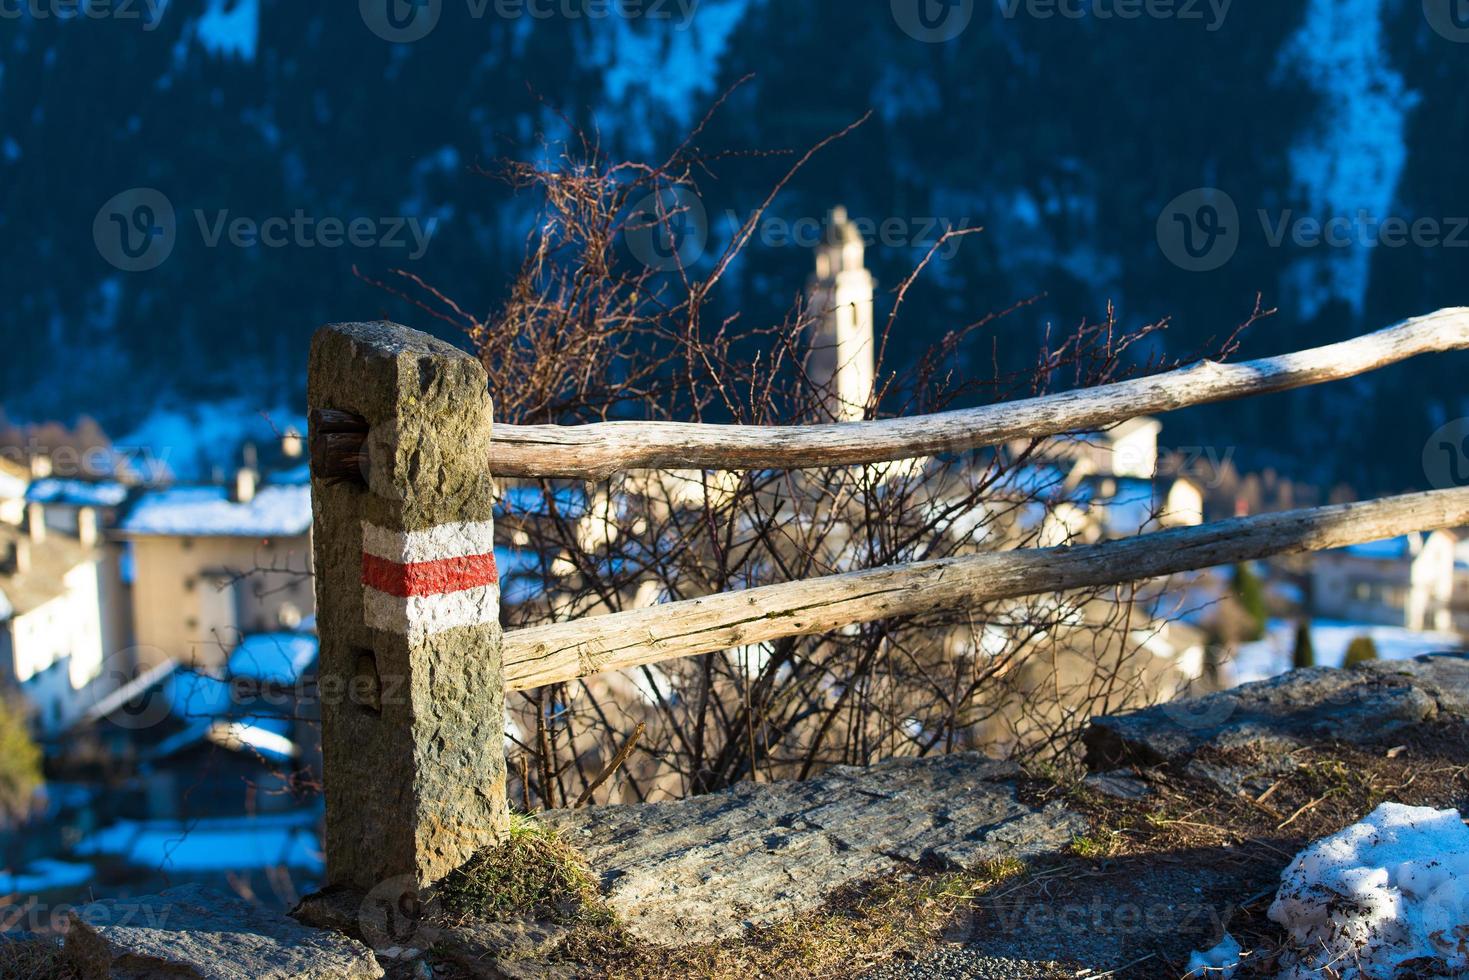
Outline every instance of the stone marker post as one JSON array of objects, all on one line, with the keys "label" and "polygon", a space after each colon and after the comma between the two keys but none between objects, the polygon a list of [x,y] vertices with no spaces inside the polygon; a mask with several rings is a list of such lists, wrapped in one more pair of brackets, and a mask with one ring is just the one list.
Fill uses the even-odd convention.
[{"label": "stone marker post", "polygon": [[311,410],[314,532],[326,818],[326,882],[369,890],[395,878],[414,889],[436,882],[480,849],[501,839],[507,822],[499,596],[492,537],[492,482],[488,466],[492,415],[486,374],[477,359],[424,333],[382,322],[328,325],[317,332],[311,349],[308,398]]}]

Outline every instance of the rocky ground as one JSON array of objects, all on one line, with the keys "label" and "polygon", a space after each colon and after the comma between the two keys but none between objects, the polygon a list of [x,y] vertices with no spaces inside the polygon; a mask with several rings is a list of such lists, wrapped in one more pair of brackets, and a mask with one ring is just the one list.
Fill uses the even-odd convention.
[{"label": "rocky ground", "polygon": [[[1347,671],[1307,671],[1221,695],[1099,720],[1087,736],[1089,777],[1070,780],[964,756],[892,763],[867,772],[840,769],[810,783],[755,786],[675,804],[550,814],[546,821],[584,854],[601,892],[594,909],[543,905],[535,922],[450,918],[398,928],[371,918],[372,896],[324,895],[297,914],[309,924],[339,929],[302,936],[236,909],[227,911],[250,928],[203,927],[210,935],[175,942],[165,935],[90,925],[60,953],[50,946],[0,945],[0,976],[101,976],[98,956],[111,956],[113,970],[154,957],[213,958],[177,976],[375,976],[441,978],[509,976],[991,978],[1022,977],[1182,977],[1190,952],[1214,945],[1226,927],[1250,953],[1242,977],[1270,977],[1285,936],[1264,916],[1286,864],[1306,843],[1353,823],[1385,800],[1469,810],[1469,659],[1437,657]],[[267,957],[293,956],[305,943],[323,951],[314,972],[271,973]],[[30,959],[23,974],[2,965],[24,948]],[[220,966],[250,955],[258,957],[239,973]]]}]

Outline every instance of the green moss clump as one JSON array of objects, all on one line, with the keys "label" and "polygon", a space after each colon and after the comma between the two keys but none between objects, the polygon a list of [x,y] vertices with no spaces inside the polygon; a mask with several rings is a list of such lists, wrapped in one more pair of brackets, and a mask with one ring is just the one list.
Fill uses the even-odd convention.
[{"label": "green moss clump", "polygon": [[481,853],[444,879],[437,899],[449,917],[500,921],[527,917],[564,924],[611,925],[613,916],[601,898],[596,876],[580,853],[551,828],[526,815],[512,814],[508,837],[502,844]]}]

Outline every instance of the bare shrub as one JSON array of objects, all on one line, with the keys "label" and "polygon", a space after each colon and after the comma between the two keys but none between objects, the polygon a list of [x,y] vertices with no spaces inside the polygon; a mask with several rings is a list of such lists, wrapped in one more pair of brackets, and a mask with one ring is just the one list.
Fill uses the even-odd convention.
[{"label": "bare shrub", "polygon": [[[1171,627],[1157,617],[1157,587],[1097,589],[854,626],[827,636],[791,639],[538,689],[510,699],[517,732],[512,795],[528,809],[570,805],[580,797],[629,802],[713,791],[742,780],[807,777],[827,766],[974,748],[1019,757],[1057,755],[1071,747],[1090,714],[1154,699],[1175,680],[1151,651]],[[705,258],[657,270],[634,260],[623,246],[629,234],[674,236],[679,204],[732,155],[707,155],[698,148],[703,123],[659,165],[609,162],[590,140],[546,157],[553,165],[509,164],[502,176],[542,202],[523,266],[504,306],[488,316],[471,314],[436,286],[406,271],[378,284],[467,335],[493,378],[497,423],[569,423],[629,418],[771,424],[831,420],[827,397],[804,370],[803,335],[824,312],[798,301],[778,323],[713,317],[711,299],[764,213],[805,162],[851,129],[835,134],[798,157],[730,241]],[[1096,533],[1084,487],[1053,461],[1054,445],[1033,442],[904,463],[786,472],[633,472],[593,485],[548,480],[506,485],[498,530],[517,563],[503,570],[507,629],[869,567],[991,550],[1067,544]],[[1113,309],[1040,346],[1028,370],[967,374],[977,348],[1001,364],[994,325],[1025,303],[957,325],[912,364],[892,365],[883,357],[912,286],[955,231],[941,239],[894,292],[876,339],[880,371],[867,417],[914,414],[1104,383],[1184,363],[1136,356],[1141,342],[1166,328],[1166,321],[1124,329]],[[639,725],[646,729],[616,777],[589,794],[599,773]],[[1238,329],[1209,352],[1218,359],[1234,351]]]}]

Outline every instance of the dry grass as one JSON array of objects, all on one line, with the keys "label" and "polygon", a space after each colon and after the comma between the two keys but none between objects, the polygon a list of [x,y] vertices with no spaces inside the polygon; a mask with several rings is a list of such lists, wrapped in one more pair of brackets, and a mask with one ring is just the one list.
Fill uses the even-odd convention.
[{"label": "dry grass", "polygon": [[63,957],[59,945],[43,938],[21,942],[0,943],[0,979],[9,980],[79,980],[79,976]]},{"label": "dry grass", "polygon": [[1024,880],[1030,872],[1026,864],[1011,857],[991,861],[968,873],[915,872],[910,876],[879,881],[835,894],[824,909],[773,927],[749,930],[742,939],[670,950],[643,947],[620,931],[582,930],[560,949],[563,956],[580,964],[587,975],[636,980],[677,980],[694,977],[716,980],[748,980],[752,977],[812,978],[850,978],[890,960],[911,956],[931,946],[957,916],[1000,885]]}]

